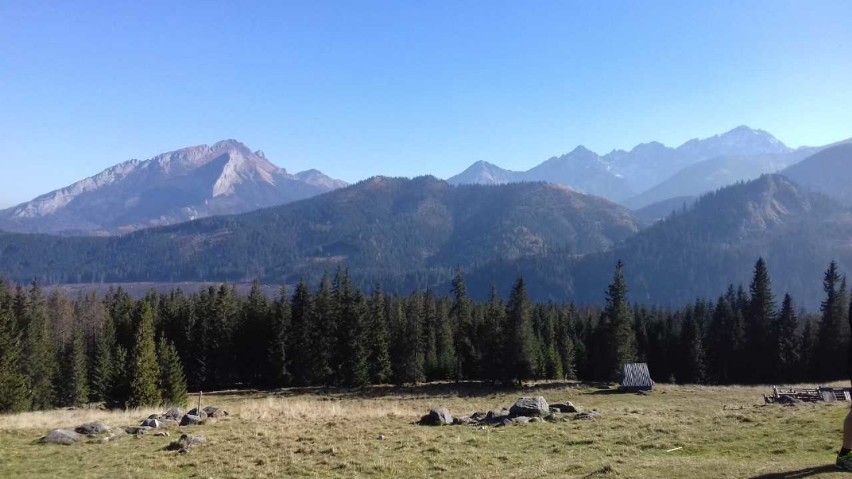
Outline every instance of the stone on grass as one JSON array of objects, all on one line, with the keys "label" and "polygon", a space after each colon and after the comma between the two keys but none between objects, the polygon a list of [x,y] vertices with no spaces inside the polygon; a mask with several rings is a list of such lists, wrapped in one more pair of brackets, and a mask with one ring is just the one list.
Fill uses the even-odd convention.
[{"label": "stone on grass", "polygon": [[596,411],[590,411],[588,412],[582,412],[575,415],[574,418],[576,420],[596,420],[600,418],[601,414]]},{"label": "stone on grass", "polygon": [[561,403],[555,403],[550,405],[550,410],[557,410],[554,412],[567,413],[574,413],[579,412],[577,408],[569,401]]},{"label": "stone on grass", "polygon": [[485,422],[492,423],[499,423],[510,416],[510,411],[503,409],[498,409],[487,412],[485,419]]},{"label": "stone on grass", "polygon": [[516,423],[523,424],[529,423],[532,419],[530,417],[522,416],[518,416],[512,419],[512,421]]},{"label": "stone on grass", "polygon": [[536,397],[525,397],[519,398],[516,402],[510,409],[510,414],[512,417],[525,416],[529,417],[542,416],[549,414],[550,410],[547,402],[545,398],[541,396]]},{"label": "stone on grass", "polygon": [[202,419],[207,419],[207,414],[203,409],[199,411],[197,408],[194,408],[189,411],[185,414],[188,415],[197,416],[201,418]]},{"label": "stone on grass", "polygon": [[453,423],[453,418],[449,410],[445,407],[441,407],[430,410],[428,414],[422,417],[419,423],[422,425],[437,426],[449,425]]},{"label": "stone on grass", "polygon": [[476,422],[471,417],[467,416],[463,416],[461,417],[455,417],[453,420],[453,425],[467,425],[472,424]]},{"label": "stone on grass", "polygon": [[164,413],[163,416],[164,419],[170,419],[175,421],[179,421],[186,413],[182,408],[177,407],[173,407]]},{"label": "stone on grass", "polygon": [[484,412],[477,412],[472,415],[471,414],[471,419],[475,422],[483,422],[487,419],[488,413]]},{"label": "stone on grass", "polygon": [[39,440],[43,443],[55,444],[70,445],[76,443],[81,439],[81,435],[71,430],[61,429],[57,429],[51,431]]},{"label": "stone on grass", "polygon": [[180,425],[181,426],[199,425],[203,424],[205,418],[195,415],[189,414],[185,414],[181,420]]},{"label": "stone on grass", "polygon": [[125,433],[133,435],[144,435],[154,428],[148,426],[132,426],[125,429]]},{"label": "stone on grass", "polygon": [[145,419],[140,426],[144,426],[149,427],[153,429],[158,429],[162,426],[159,420],[155,418],[147,418],[149,419]]},{"label": "stone on grass", "polygon": [[540,423],[545,422],[543,421],[545,420],[540,417],[533,417],[528,421],[531,423]]},{"label": "stone on grass", "polygon": [[217,418],[224,417],[229,415],[227,411],[218,407],[212,406],[207,406],[202,410],[208,417],[213,418]]},{"label": "stone on grass", "polygon": [[109,432],[112,428],[106,424],[98,421],[99,422],[92,422],[84,424],[78,426],[73,430],[77,433],[85,435],[95,435],[104,433]]},{"label": "stone on grass", "polygon": [[189,449],[206,444],[206,439],[202,436],[192,436],[184,434],[176,441],[174,441],[164,448],[170,451],[177,451],[181,453],[186,453]]}]

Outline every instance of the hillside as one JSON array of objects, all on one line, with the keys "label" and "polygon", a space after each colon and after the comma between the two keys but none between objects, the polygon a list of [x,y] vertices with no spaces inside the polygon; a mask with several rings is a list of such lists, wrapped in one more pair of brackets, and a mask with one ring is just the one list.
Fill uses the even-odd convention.
[{"label": "hillside", "polygon": [[801,185],[811,190],[824,193],[848,205],[852,205],[852,188],[849,181],[852,176],[852,142],[839,144],[823,150],[796,164],[785,169],[781,173]]},{"label": "hillside", "polygon": [[510,283],[502,280],[521,274],[527,279],[531,291],[537,291],[540,298],[572,298],[580,303],[599,302],[617,259],[624,260],[631,300],[647,304],[678,305],[692,301],[697,297],[710,297],[720,294],[731,283],[748,285],[755,260],[762,255],[766,259],[774,282],[773,287],[779,301],[785,292],[790,292],[802,307],[817,308],[822,297],[822,274],[831,260],[837,260],[842,271],[852,272],[852,212],[825,196],[808,192],[781,175],[766,175],[747,183],[740,183],[703,196],[690,208],[658,222],[623,242],[612,251],[580,258],[555,252],[531,261],[497,261],[480,269],[471,278],[472,290],[478,295],[485,295],[491,282],[496,279],[504,290]]},{"label": "hillside", "polygon": [[240,213],[306,198],[344,186],[343,182],[328,177],[314,169],[292,175],[271,163],[261,151],[254,152],[235,140],[226,140],[214,144],[186,148],[162,154],[145,161],[133,160],[114,166],[94,176],[41,196],[31,201],[0,211],[0,230],[19,232],[36,232],[70,234],[115,234],[147,227],[172,224],[213,215]]},{"label": "hillside", "polygon": [[497,257],[507,260],[543,255],[554,249],[574,255],[606,250],[639,230],[628,210],[600,198],[580,194],[562,186],[539,183],[455,187],[428,176],[411,180],[376,177],[328,194],[290,204],[235,216],[213,217],[167,227],[145,230],[116,238],[66,238],[42,235],[0,234],[0,272],[8,278],[27,281],[37,276],[50,283],[118,281],[211,281],[259,278],[265,281],[290,282],[342,266],[351,267],[353,275],[369,284],[380,279],[395,290],[443,282],[457,265],[470,270]]}]

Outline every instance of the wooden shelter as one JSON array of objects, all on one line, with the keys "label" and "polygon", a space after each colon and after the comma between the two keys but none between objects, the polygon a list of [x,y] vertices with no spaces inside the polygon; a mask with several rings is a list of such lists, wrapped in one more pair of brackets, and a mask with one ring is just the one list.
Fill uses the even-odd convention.
[{"label": "wooden shelter", "polygon": [[621,390],[626,391],[647,391],[652,390],[654,382],[651,378],[648,367],[646,363],[627,363],[623,365],[621,386]]}]

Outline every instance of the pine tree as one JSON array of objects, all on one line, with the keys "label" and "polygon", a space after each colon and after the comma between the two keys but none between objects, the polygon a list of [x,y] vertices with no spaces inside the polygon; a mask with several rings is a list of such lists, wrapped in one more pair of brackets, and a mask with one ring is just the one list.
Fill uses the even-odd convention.
[{"label": "pine tree", "polygon": [[314,385],[328,385],[334,380],[333,358],[335,338],[337,337],[337,324],[338,306],[332,293],[332,287],[328,276],[324,275],[314,299],[312,308],[313,316],[309,324],[310,332],[310,344],[311,380]]},{"label": "pine tree", "polygon": [[425,368],[424,345],[421,340],[423,300],[420,295],[414,294],[407,302],[407,307],[404,312],[400,304],[398,314],[403,324],[403,334],[399,341],[403,351],[402,372],[400,379],[401,384],[410,383],[417,384],[425,380]]},{"label": "pine tree", "polygon": [[151,305],[146,301],[141,301],[136,314],[136,329],[133,349],[131,354],[130,367],[130,395],[128,399],[128,405],[133,408],[143,406],[152,406],[160,404],[162,400],[159,387],[160,370],[158,366],[154,335],[153,319],[154,315]]},{"label": "pine tree", "polygon": [[84,346],[83,334],[79,326],[74,326],[71,340],[66,346],[64,354],[64,363],[62,397],[62,404],[66,406],[80,406],[89,402],[88,374],[87,359]]},{"label": "pine tree", "polygon": [[277,339],[274,334],[272,310],[266,297],[261,290],[259,282],[255,280],[252,285],[250,292],[242,308],[241,321],[238,328],[236,354],[242,358],[239,374],[241,379],[256,387],[270,386],[279,371],[274,371],[270,360],[270,352],[273,344]]},{"label": "pine tree", "polygon": [[699,384],[704,382],[705,373],[704,364],[704,353],[701,339],[701,335],[694,314],[687,314],[682,324],[681,329],[680,341],[681,349],[680,370],[677,378],[679,383],[686,383]]},{"label": "pine tree", "polygon": [[746,380],[751,383],[765,382],[772,379],[774,367],[773,360],[776,355],[775,344],[772,333],[772,326],[775,321],[775,306],[774,299],[771,289],[771,282],[764,258],[759,258],[755,264],[753,279],[750,285],[750,296],[745,317],[745,342]]},{"label": "pine tree", "polygon": [[536,361],[535,354],[536,347],[530,310],[530,303],[523,278],[519,277],[513,286],[506,309],[506,327],[504,339],[506,346],[506,365],[508,377],[519,384],[524,380],[533,376]]},{"label": "pine tree", "polygon": [[800,361],[798,339],[796,335],[799,321],[793,308],[792,299],[788,293],[784,298],[778,319],[776,336],[778,343],[777,347],[778,355],[778,370],[780,373],[777,378],[783,382],[792,382],[798,379],[795,373]]},{"label": "pine tree", "polygon": [[289,384],[293,379],[289,368],[289,349],[292,320],[291,313],[291,306],[287,297],[286,288],[282,286],[279,299],[274,306],[272,314],[272,330],[267,354],[270,367],[269,379],[266,386],[279,387]]},{"label": "pine tree", "polygon": [[187,402],[187,383],[183,368],[177,350],[172,342],[161,336],[158,349],[159,355],[158,360],[159,364],[161,395],[164,404],[174,406],[184,406]]},{"label": "pine tree", "polygon": [[603,348],[606,352],[603,359],[605,369],[601,370],[602,377],[608,379],[617,379],[623,364],[636,362],[636,335],[633,329],[634,323],[632,312],[627,299],[627,287],[623,272],[623,263],[618,260],[612,282],[608,287],[602,323]]},{"label": "pine tree", "polygon": [[367,341],[368,355],[369,381],[374,384],[384,384],[391,378],[391,365],[389,345],[389,337],[388,322],[385,311],[386,307],[385,298],[381,288],[377,286],[374,291],[370,301],[369,316],[367,320],[365,337]]},{"label": "pine tree", "polygon": [[352,287],[348,272],[339,273],[335,281],[335,302],[338,306],[336,334],[336,360],[333,364],[335,371],[334,379],[337,384],[350,387],[358,387],[366,385],[369,381],[368,354],[365,343],[364,324],[366,320],[367,307],[362,295]]},{"label": "pine tree", "polygon": [[842,327],[845,316],[841,316],[846,308],[844,292],[840,288],[841,279],[836,263],[832,261],[825,273],[823,283],[826,299],[820,304],[821,316],[818,329],[815,350],[819,352],[813,356],[814,362],[814,379],[823,380],[831,380],[840,378],[845,374],[846,362],[846,351],[843,344]]},{"label": "pine tree", "polygon": [[297,285],[291,300],[291,332],[289,337],[290,363],[289,369],[292,375],[293,384],[297,386],[306,386],[314,384],[312,372],[313,372],[311,360],[314,353],[313,348],[311,322],[314,318],[312,297],[308,286],[303,279]]},{"label": "pine tree", "polygon": [[111,330],[111,326],[107,326],[104,333],[97,338],[94,364],[93,366],[91,388],[90,394],[93,400],[98,401],[106,401],[109,394],[113,371],[113,355],[114,339],[111,334],[106,333],[107,329]]},{"label": "pine tree", "polygon": [[22,372],[21,356],[22,350],[20,335],[10,312],[5,309],[3,304],[0,304],[0,413],[12,413],[26,410],[30,404],[27,387],[28,386],[26,378]]},{"label": "pine tree", "polygon": [[128,373],[129,372],[127,351],[122,345],[116,347],[112,362],[111,372],[109,380],[109,385],[105,399],[105,404],[108,409],[123,409],[127,407],[130,396],[130,385]]},{"label": "pine tree", "polygon": [[55,381],[57,370],[57,356],[52,334],[52,330],[48,321],[41,289],[38,283],[34,283],[26,296],[23,314],[25,327],[23,365],[23,371],[27,377],[30,388],[31,405],[33,409],[45,409],[52,408],[56,403]]},{"label": "pine tree", "polygon": [[453,327],[452,333],[454,341],[454,349],[456,360],[453,376],[456,380],[475,377],[479,370],[479,357],[480,353],[476,348],[476,333],[471,304],[460,268],[457,268],[451,284],[451,291],[453,298],[449,314]]},{"label": "pine tree", "polygon": [[486,305],[481,336],[489,339],[483,344],[480,377],[494,381],[500,380],[506,382],[511,380],[507,372],[506,343],[507,334],[506,329],[506,310],[505,306],[498,296],[495,285],[492,284]]}]

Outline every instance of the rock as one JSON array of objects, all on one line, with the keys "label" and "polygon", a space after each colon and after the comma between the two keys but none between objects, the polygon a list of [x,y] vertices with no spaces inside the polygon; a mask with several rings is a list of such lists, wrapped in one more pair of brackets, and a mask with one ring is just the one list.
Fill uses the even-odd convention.
[{"label": "rock", "polygon": [[202,436],[191,436],[184,433],[178,440],[171,443],[165,448],[166,450],[177,451],[181,453],[186,453],[191,448],[206,444],[206,439]]},{"label": "rock", "polygon": [[202,425],[205,419],[199,416],[190,414],[185,414],[181,420],[180,425],[181,426]]},{"label": "rock", "polygon": [[154,436],[159,437],[168,437],[170,436],[169,432],[165,431],[162,431],[155,433]]},{"label": "rock", "polygon": [[582,412],[575,415],[574,418],[576,420],[596,420],[600,418],[601,414],[596,411],[590,411],[588,412]]},{"label": "rock", "polygon": [[203,408],[203,412],[210,418],[217,418],[224,417],[229,415],[227,411],[218,407],[212,406],[207,407]]},{"label": "rock", "polygon": [[453,425],[467,425],[472,424],[475,422],[471,417],[465,416],[461,416],[463,417],[457,417],[453,419]]},{"label": "rock", "polygon": [[207,419],[207,414],[203,409],[199,412],[197,408],[193,408],[185,414],[188,415],[197,416],[203,419]]},{"label": "rock", "polygon": [[486,415],[485,422],[495,424],[500,423],[504,419],[509,418],[510,414],[508,410],[503,409],[503,410],[497,409],[499,410],[495,410],[489,411]]},{"label": "rock", "polygon": [[159,420],[154,418],[147,418],[149,419],[145,419],[142,423],[141,426],[149,427],[153,429],[158,429],[162,426]]},{"label": "rock", "polygon": [[512,421],[516,423],[523,424],[528,423],[531,421],[531,417],[522,416],[518,416],[512,419]]},{"label": "rock", "polygon": [[95,435],[100,434],[111,431],[112,428],[106,424],[102,422],[93,422],[79,425],[73,430],[77,433],[85,435]]},{"label": "rock", "polygon": [[475,422],[483,422],[487,419],[488,413],[484,412],[475,412],[471,417],[471,419]]},{"label": "rock", "polygon": [[557,410],[554,412],[567,413],[575,413],[579,412],[577,408],[569,401],[562,403],[555,403],[550,405],[551,410]]},{"label": "rock", "polygon": [[163,415],[163,420],[169,419],[173,420],[177,422],[187,413],[181,408],[177,407],[173,407],[167,411]]},{"label": "rock", "polygon": [[386,440],[386,436],[384,435],[380,435],[376,438],[381,441],[382,441]]},{"label": "rock", "polygon": [[144,426],[130,427],[126,428],[125,430],[127,434],[136,435],[143,435],[153,429],[152,427],[142,425]]},{"label": "rock", "polygon": [[530,418],[530,422],[533,423],[543,423],[544,421],[544,419],[540,417],[532,417],[534,418]]},{"label": "rock", "polygon": [[545,398],[541,396],[536,397],[525,397],[519,398],[516,402],[510,409],[510,416],[513,417],[525,416],[529,417],[540,416],[544,416],[550,413],[548,404]]},{"label": "rock", "polygon": [[51,431],[39,440],[43,443],[55,444],[70,445],[76,443],[81,439],[81,435],[74,431],[62,429],[57,429]]},{"label": "rock", "polygon": [[160,420],[161,426],[162,427],[175,427],[179,425],[179,418],[178,420],[167,418]]},{"label": "rock", "polygon": [[513,420],[507,416],[499,420],[495,425],[495,427],[503,427],[508,426],[513,424]]},{"label": "rock", "polygon": [[151,420],[156,419],[160,419],[161,416],[157,414],[150,414],[147,419]]},{"label": "rock", "polygon": [[453,424],[453,418],[448,409],[444,407],[440,407],[435,409],[430,410],[428,414],[422,417],[420,421],[420,425],[439,426],[448,425]]}]

